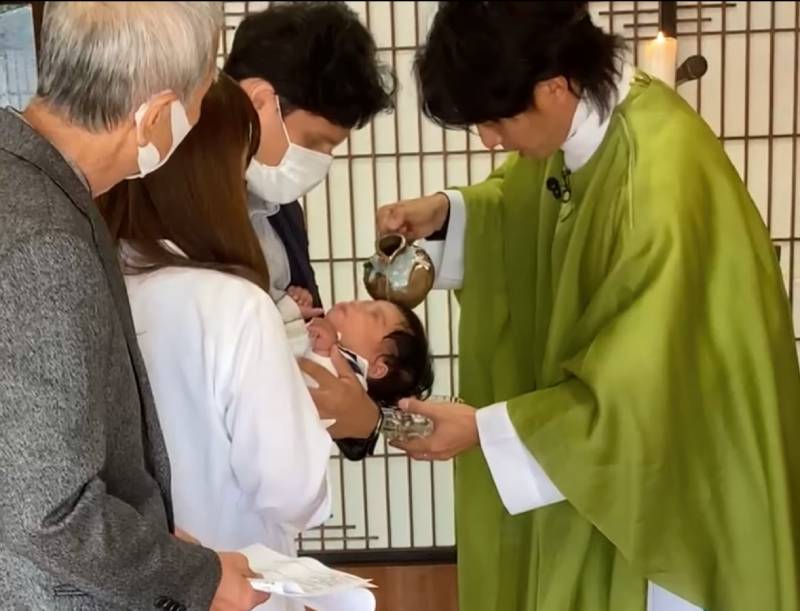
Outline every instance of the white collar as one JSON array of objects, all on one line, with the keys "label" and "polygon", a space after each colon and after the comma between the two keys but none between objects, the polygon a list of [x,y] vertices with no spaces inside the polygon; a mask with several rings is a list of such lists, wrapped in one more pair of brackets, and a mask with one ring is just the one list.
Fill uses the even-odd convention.
[{"label": "white collar", "polygon": [[[581,98],[574,114],[568,137],[561,148],[564,154],[564,162],[566,167],[573,172],[579,169],[591,158],[602,142],[611,120],[611,111],[602,121],[600,113],[585,98]],[[622,68],[621,74],[616,84],[615,100],[613,106],[615,107],[627,97],[630,89],[630,84],[635,74],[635,66],[625,63]]]},{"label": "white collar", "polygon": [[281,205],[269,202],[248,191],[248,207],[251,213],[264,214],[267,216],[273,216],[279,212]]}]

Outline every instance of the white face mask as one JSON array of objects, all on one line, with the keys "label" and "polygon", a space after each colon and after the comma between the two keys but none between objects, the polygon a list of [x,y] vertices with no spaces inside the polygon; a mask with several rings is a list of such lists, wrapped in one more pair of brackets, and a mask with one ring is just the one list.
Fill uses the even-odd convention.
[{"label": "white face mask", "polygon": [[[139,169],[139,173],[129,176],[128,179],[140,178],[153,172],[164,164],[177,148],[183,139],[187,136],[191,129],[187,114],[183,105],[179,100],[173,100],[170,105],[170,125],[172,141],[170,148],[162,160],[156,146],[151,142],[139,147],[137,160]],[[145,114],[149,107],[148,103],[143,103],[134,115],[138,133]]]},{"label": "white face mask", "polygon": [[253,158],[250,163],[246,175],[249,190],[265,201],[276,204],[285,204],[293,202],[310,191],[324,180],[333,162],[333,157],[292,143],[283,120],[279,102],[278,103],[278,113],[288,145],[287,149],[280,163],[276,166],[268,166]]}]

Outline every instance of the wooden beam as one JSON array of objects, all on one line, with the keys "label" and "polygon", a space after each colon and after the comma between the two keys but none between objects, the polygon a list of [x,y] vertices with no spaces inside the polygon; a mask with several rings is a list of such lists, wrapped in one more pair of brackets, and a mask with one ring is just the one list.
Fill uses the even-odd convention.
[{"label": "wooden beam", "polygon": [[44,5],[44,1],[38,1],[36,2],[31,2],[32,14],[33,20],[34,36],[37,59],[38,60],[40,50],[41,38],[41,30],[43,17]]},{"label": "wooden beam", "polygon": [[659,30],[667,37],[675,38],[677,33],[677,1],[662,1],[659,2]]}]

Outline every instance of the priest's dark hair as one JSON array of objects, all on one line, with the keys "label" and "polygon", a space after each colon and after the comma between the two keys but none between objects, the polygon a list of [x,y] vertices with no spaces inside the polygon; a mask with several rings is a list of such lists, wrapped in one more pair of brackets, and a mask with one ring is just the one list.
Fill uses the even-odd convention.
[{"label": "priest's dark hair", "polygon": [[379,61],[374,39],[353,10],[343,2],[278,2],[263,11],[247,16],[238,27],[224,71],[238,82],[248,78],[259,78],[270,82],[280,98],[283,112],[287,114],[296,108],[321,116],[333,124],[349,129],[362,127],[378,113],[393,110],[396,78],[392,68]]},{"label": "priest's dark hair", "polygon": [[625,44],[620,37],[606,33],[592,23],[588,10],[588,2],[539,1],[490,2],[440,2],[425,44],[416,55],[415,68],[424,114],[439,124],[448,127],[464,127],[511,117],[531,108],[534,86],[539,82],[559,76],[565,77],[576,96],[580,92],[604,115],[610,111]]}]

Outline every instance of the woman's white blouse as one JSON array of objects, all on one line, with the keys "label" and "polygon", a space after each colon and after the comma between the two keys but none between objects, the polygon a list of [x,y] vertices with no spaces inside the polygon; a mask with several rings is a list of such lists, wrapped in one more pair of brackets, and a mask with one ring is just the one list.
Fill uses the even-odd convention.
[{"label": "woman's white blouse", "polygon": [[258,542],[286,554],[294,554],[296,532],[323,522],[331,513],[327,470],[332,441],[319,418],[285,334],[282,320],[271,298],[251,282],[225,273],[209,270],[171,267],[140,275],[125,277],[139,343],[144,357],[172,467],[172,488],[176,525],[215,550],[234,550]]}]

